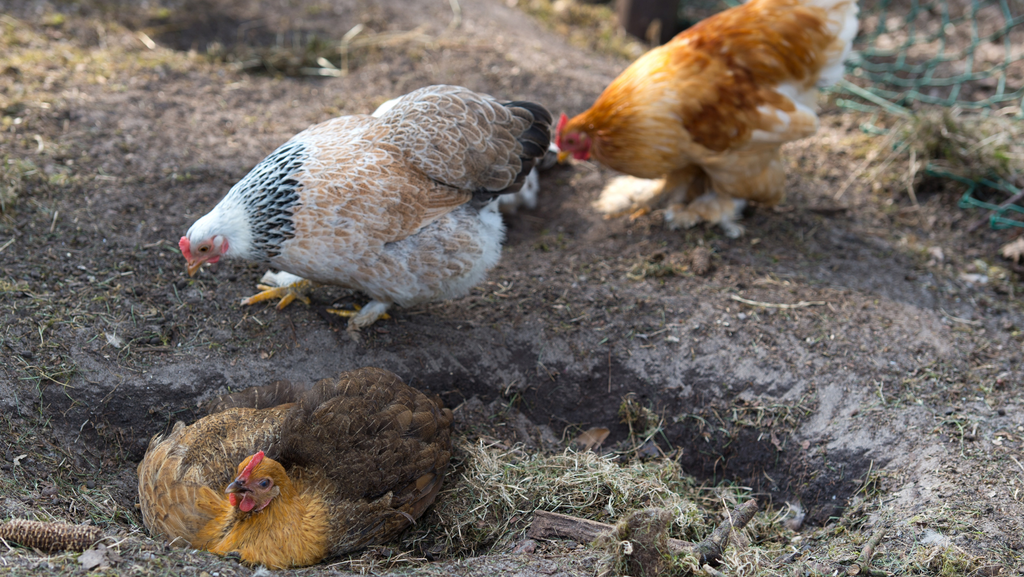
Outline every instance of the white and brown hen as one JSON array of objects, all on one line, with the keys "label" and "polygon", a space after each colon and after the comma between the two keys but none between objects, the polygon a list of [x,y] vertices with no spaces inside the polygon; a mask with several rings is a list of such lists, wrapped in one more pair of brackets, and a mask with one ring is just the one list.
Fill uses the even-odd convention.
[{"label": "white and brown hen", "polygon": [[549,148],[551,116],[545,108],[532,102],[503,102],[458,86],[431,86],[408,93],[378,117],[366,115],[343,116],[308,128],[277,149],[229,191],[210,213],[196,221],[179,243],[191,276],[206,262],[216,262],[222,257],[257,261],[290,274],[269,277],[279,286],[242,301],[244,305],[280,296],[279,309],[317,283],[335,285],[361,291],[373,299],[357,313],[341,311],[355,328],[371,325],[393,304],[404,306],[464,296],[498,262],[505,231],[495,199],[519,190],[535,164]]}]

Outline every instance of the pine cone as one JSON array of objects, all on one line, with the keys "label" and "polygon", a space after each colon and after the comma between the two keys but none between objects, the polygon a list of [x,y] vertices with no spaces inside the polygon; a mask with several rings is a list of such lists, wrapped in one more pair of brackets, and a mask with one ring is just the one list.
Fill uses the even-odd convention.
[{"label": "pine cone", "polygon": [[47,552],[67,550],[81,551],[87,549],[102,537],[102,530],[95,526],[75,525],[63,523],[41,522],[19,519],[15,519],[0,525],[0,538],[26,547],[35,548]]}]

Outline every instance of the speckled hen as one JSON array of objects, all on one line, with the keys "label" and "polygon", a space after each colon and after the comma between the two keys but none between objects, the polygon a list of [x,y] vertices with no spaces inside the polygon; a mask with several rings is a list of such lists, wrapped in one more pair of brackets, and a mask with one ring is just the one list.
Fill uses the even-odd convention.
[{"label": "speckled hen", "polygon": [[341,311],[355,328],[371,325],[394,304],[405,306],[463,296],[498,262],[505,229],[496,207],[499,195],[515,193],[549,147],[551,116],[543,106],[529,102],[503,102],[458,86],[431,86],[408,93],[378,116],[356,115],[329,120],[302,131],[260,163],[223,198],[212,211],[194,223],[179,244],[192,275],[206,262],[217,262],[221,257],[249,259],[277,268],[289,274],[264,276],[277,287],[260,286],[265,291],[242,302],[247,305],[269,298],[281,298],[280,309],[319,282],[362,291],[373,299],[358,312]]}]

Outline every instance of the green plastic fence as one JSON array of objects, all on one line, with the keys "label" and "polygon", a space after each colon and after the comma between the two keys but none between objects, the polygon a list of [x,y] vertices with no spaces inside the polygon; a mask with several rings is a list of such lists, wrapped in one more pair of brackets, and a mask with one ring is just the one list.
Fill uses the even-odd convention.
[{"label": "green plastic fence", "polygon": [[[847,63],[849,75],[833,89],[841,96],[836,101],[840,106],[863,111],[883,109],[892,114],[907,117],[923,107],[955,107],[982,114],[1002,114],[1024,119],[1024,2],[1020,0],[879,0],[873,4],[862,4],[862,33],[855,42],[856,51]],[[1014,185],[997,175],[974,180],[928,165],[925,174],[955,180],[966,186],[958,207],[990,211],[989,225],[993,230],[1024,226],[1024,207],[1006,202],[1021,192]]]},{"label": "green plastic fence", "polygon": [[862,34],[856,40],[856,51],[846,64],[853,81],[845,80],[837,87],[837,91],[856,97],[841,103],[858,108],[857,99],[895,111],[908,112],[918,104],[954,107],[989,112],[1006,109],[1019,116],[1024,97],[1024,6],[1020,0],[938,0],[924,2],[917,0],[880,0],[873,5],[862,5]]},{"label": "green plastic fence", "polygon": [[[966,112],[1010,116],[1024,120],[1024,0],[861,0],[861,33],[855,41],[854,52],[847,62],[848,75],[831,89],[838,96],[835,103],[844,108],[866,112],[885,111],[908,119],[924,108],[959,107]],[[990,228],[1024,227],[1024,208],[1016,204],[1000,205],[1021,192],[1014,185],[996,175],[976,180],[953,174],[930,165],[924,171],[929,175],[954,180],[968,186],[959,203],[960,208],[993,211],[989,220]],[[864,130],[878,135],[887,132],[865,123]],[[708,0],[681,0],[684,6],[692,7]],[[739,4],[741,0],[720,0],[722,8]],[[988,201],[1004,198],[998,205]]]}]

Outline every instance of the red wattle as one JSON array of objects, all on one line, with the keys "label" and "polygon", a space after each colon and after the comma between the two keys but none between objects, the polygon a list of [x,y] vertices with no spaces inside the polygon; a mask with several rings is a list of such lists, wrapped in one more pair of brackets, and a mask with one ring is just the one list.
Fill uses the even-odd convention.
[{"label": "red wattle", "polygon": [[242,499],[238,506],[241,511],[246,512],[250,512],[255,508],[256,504],[250,495],[246,494]]}]

